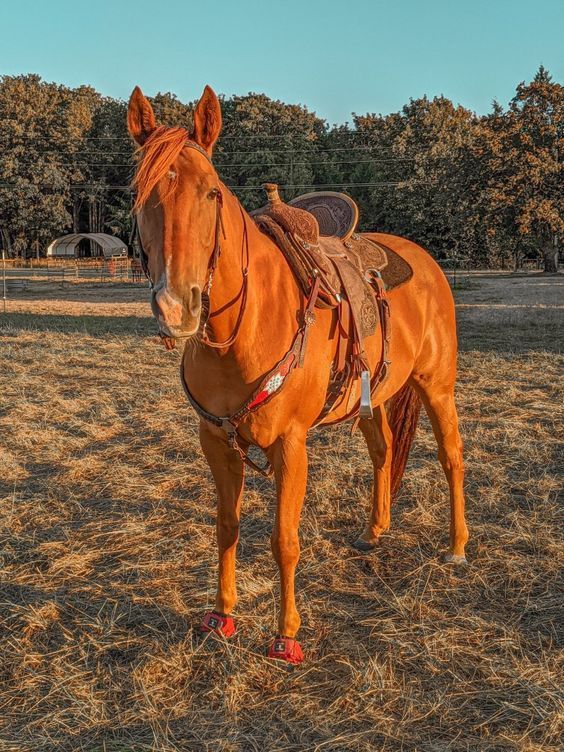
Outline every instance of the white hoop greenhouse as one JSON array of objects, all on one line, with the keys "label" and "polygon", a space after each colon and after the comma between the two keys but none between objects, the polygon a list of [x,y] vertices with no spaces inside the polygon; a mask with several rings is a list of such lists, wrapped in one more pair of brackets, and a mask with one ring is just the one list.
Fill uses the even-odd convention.
[{"label": "white hoop greenhouse", "polygon": [[104,257],[123,256],[127,256],[127,247],[125,243],[117,237],[103,233],[79,233],[75,234],[69,234],[58,238],[50,243],[47,249],[47,256],[56,257],[76,257],[78,254],[78,248],[81,241],[85,239],[93,241],[101,249],[101,253]]}]

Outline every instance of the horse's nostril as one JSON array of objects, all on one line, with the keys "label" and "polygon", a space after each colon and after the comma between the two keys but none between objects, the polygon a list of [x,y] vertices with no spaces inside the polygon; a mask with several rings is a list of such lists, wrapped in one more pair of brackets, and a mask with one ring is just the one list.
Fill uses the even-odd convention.
[{"label": "horse's nostril", "polygon": [[200,311],[201,305],[201,291],[199,286],[193,285],[190,290],[190,295],[188,303],[189,312],[193,317],[197,317]]}]

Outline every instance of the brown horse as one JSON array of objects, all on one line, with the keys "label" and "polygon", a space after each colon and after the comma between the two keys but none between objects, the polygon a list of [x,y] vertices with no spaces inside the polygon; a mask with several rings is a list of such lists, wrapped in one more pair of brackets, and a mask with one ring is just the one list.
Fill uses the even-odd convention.
[{"label": "brown horse", "polygon": [[[221,109],[215,93],[207,86],[195,110],[193,132],[157,125],[151,106],[138,87],[131,96],[128,114],[128,129],[139,146],[140,159],[135,181],[138,225],[152,287],[152,307],[163,337],[185,341],[181,376],[192,397],[209,416],[232,416],[289,350],[307,303],[283,255],[271,239],[260,230],[218,176],[211,162],[212,149],[221,131]],[[369,234],[384,243],[409,263],[415,273],[409,282],[388,293],[391,314],[390,373],[373,398],[374,418],[359,421],[374,468],[374,488],[370,514],[356,545],[364,551],[373,548],[382,532],[389,528],[391,495],[405,464],[420,398],[428,413],[438,445],[438,455],[450,487],[450,546],[446,561],[463,562],[468,534],[464,514],[462,446],[454,397],[457,349],[454,305],[448,282],[431,256],[410,240],[386,234]],[[219,575],[215,610],[205,616],[202,629],[228,637],[236,630],[231,615],[236,602],[235,563],[244,480],[244,451],[252,444],[263,449],[275,473],[277,503],[271,546],[280,573],[281,599],[277,635],[269,654],[296,664],[304,658],[295,637],[300,625],[294,594],[294,577],[300,551],[298,530],[307,477],[306,436],[324,407],[336,345],[333,309],[318,309],[310,330],[303,367],[293,369],[278,393],[239,423],[236,446],[221,425],[200,417],[200,442],[217,486],[217,540],[219,552]],[[371,369],[375,367],[382,353],[382,338],[375,335],[366,344]],[[330,424],[346,415],[346,399],[323,420]]]}]

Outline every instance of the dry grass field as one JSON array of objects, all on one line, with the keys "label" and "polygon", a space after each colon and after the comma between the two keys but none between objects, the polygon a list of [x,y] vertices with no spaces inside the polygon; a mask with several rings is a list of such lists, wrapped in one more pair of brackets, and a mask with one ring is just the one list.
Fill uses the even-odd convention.
[{"label": "dry grass field", "polygon": [[306,663],[293,673],[267,661],[263,654],[275,627],[278,576],[268,547],[274,499],[271,482],[251,475],[248,480],[239,556],[238,636],[230,644],[197,644],[193,628],[212,601],[215,586],[214,497],[210,474],[198,448],[195,416],[187,406],[177,376],[179,354],[158,346],[143,287],[37,288],[20,295],[0,318],[0,531],[2,555],[0,593],[0,751],[42,750],[120,752],[191,750],[215,752],[349,751],[462,752],[556,752],[562,748],[562,540],[558,519],[562,465],[564,277],[472,275],[457,293],[461,352],[458,396],[467,461],[469,567],[457,570],[440,562],[448,538],[448,500],[428,421],[420,425],[400,497],[392,511],[392,528],[374,554],[362,555],[348,545],[361,526],[372,483],[369,460],[360,435],[350,437],[347,426],[310,435],[311,472],[301,531],[302,555],[297,581]]}]

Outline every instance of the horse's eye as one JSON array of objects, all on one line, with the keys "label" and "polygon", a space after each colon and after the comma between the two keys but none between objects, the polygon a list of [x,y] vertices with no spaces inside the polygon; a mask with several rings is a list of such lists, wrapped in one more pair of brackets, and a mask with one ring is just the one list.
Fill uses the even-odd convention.
[{"label": "horse's eye", "polygon": [[209,191],[208,196],[209,199],[216,199],[219,193],[219,189],[218,188],[214,188]]}]

